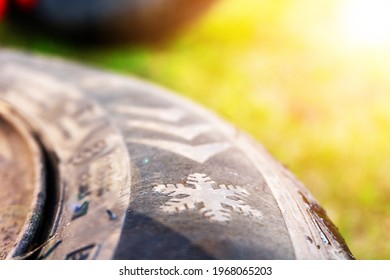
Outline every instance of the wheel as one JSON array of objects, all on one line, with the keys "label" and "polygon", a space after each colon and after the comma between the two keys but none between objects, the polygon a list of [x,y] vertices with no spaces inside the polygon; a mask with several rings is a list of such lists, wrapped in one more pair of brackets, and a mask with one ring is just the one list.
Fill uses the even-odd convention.
[{"label": "wheel", "polygon": [[[24,204],[16,199],[6,207],[14,209],[20,204],[29,209],[17,217],[27,220],[23,226],[20,222],[12,229],[14,244],[8,246],[3,258],[72,259],[349,259],[353,257],[343,239],[324,211],[305,187],[261,146],[243,133],[204,109],[166,90],[139,80],[115,75],[60,61],[2,50],[0,54],[0,106],[2,135],[15,135],[0,146],[2,153],[25,167],[28,159],[30,172],[23,180],[30,183],[23,192],[33,194]],[[9,183],[0,186],[12,196],[18,195],[9,189],[13,184]],[[1,231],[5,232],[11,223],[0,220]]]},{"label": "wheel", "polygon": [[36,25],[39,30],[43,29],[52,31],[55,34],[61,33],[72,38],[82,39],[85,41],[97,40],[105,42],[112,41],[134,40],[143,41],[160,40],[165,38],[170,35],[183,25],[189,22],[204,12],[215,0],[199,0],[195,1],[189,0],[99,0],[21,0],[10,3],[13,16],[25,22],[30,29],[32,24]]}]

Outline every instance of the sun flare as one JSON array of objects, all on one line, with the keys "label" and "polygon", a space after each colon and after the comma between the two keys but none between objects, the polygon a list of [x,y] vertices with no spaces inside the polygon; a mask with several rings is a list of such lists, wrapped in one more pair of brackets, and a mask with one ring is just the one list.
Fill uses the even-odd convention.
[{"label": "sun flare", "polygon": [[386,0],[347,0],[341,7],[340,14],[342,22],[342,29],[344,37],[353,44],[357,44],[363,47],[382,47],[390,45],[390,1]]}]

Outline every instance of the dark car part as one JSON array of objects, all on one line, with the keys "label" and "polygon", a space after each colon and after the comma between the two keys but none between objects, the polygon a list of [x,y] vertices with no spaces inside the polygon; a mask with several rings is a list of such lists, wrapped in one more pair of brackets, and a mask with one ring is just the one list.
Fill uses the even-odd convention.
[{"label": "dark car part", "polygon": [[190,22],[204,12],[216,0],[114,0],[19,0],[9,2],[10,19],[26,24],[30,29],[34,27],[40,31],[45,30],[57,35],[66,36],[73,39],[84,40],[85,42],[98,41],[106,43],[111,42],[128,40],[137,41],[154,41],[164,39],[176,31],[182,26]]},{"label": "dark car part", "polygon": [[[23,175],[31,184],[24,183],[24,189],[14,188],[12,183],[3,184],[0,191],[8,196],[19,196],[21,191],[35,194],[24,204],[16,199],[2,213],[12,212],[17,205],[30,206],[30,212],[19,217],[18,226],[8,238],[14,242],[0,255],[4,258],[72,259],[349,259],[353,258],[341,235],[306,188],[260,146],[239,130],[222,121],[211,113],[161,88],[135,79],[122,77],[55,60],[2,50],[0,54],[0,81],[1,135],[14,135],[12,141],[2,140],[3,152],[0,163],[6,167],[0,174],[18,180],[17,162],[21,160],[24,170],[28,159],[29,172]],[[9,231],[10,221],[1,223],[2,231]],[[5,165],[7,159],[16,165]],[[23,219],[27,221],[24,227],[20,226]]]}]

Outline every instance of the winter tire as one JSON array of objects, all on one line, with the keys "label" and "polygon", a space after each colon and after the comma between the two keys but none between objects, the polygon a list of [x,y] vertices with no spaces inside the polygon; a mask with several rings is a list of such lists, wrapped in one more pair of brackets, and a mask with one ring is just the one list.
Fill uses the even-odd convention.
[{"label": "winter tire", "polygon": [[[0,50],[0,91],[1,135],[17,135],[0,146],[1,165],[11,161],[20,162],[20,170],[28,168],[30,173],[25,173],[25,193],[30,193],[31,198],[23,207],[30,210],[20,217],[26,220],[13,229],[14,241],[3,254],[3,258],[16,259],[26,258],[47,259],[349,259],[353,258],[344,240],[315,199],[303,185],[262,147],[246,135],[206,110],[164,89],[136,79],[116,75],[56,60]],[[17,169],[0,191],[16,196],[10,189],[20,173]],[[5,221],[4,214],[0,221],[0,230],[6,232],[12,223]],[[20,200],[16,200],[8,206],[16,209]]]}]

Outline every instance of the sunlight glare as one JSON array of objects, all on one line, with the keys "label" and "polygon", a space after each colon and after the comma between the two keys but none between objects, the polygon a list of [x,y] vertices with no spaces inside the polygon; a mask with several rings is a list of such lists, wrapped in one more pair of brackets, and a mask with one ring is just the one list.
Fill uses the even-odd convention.
[{"label": "sunlight glare", "polygon": [[390,1],[386,0],[346,0],[341,9],[341,13],[342,27],[345,38],[353,44],[357,44],[361,47],[383,47],[390,44]]}]

